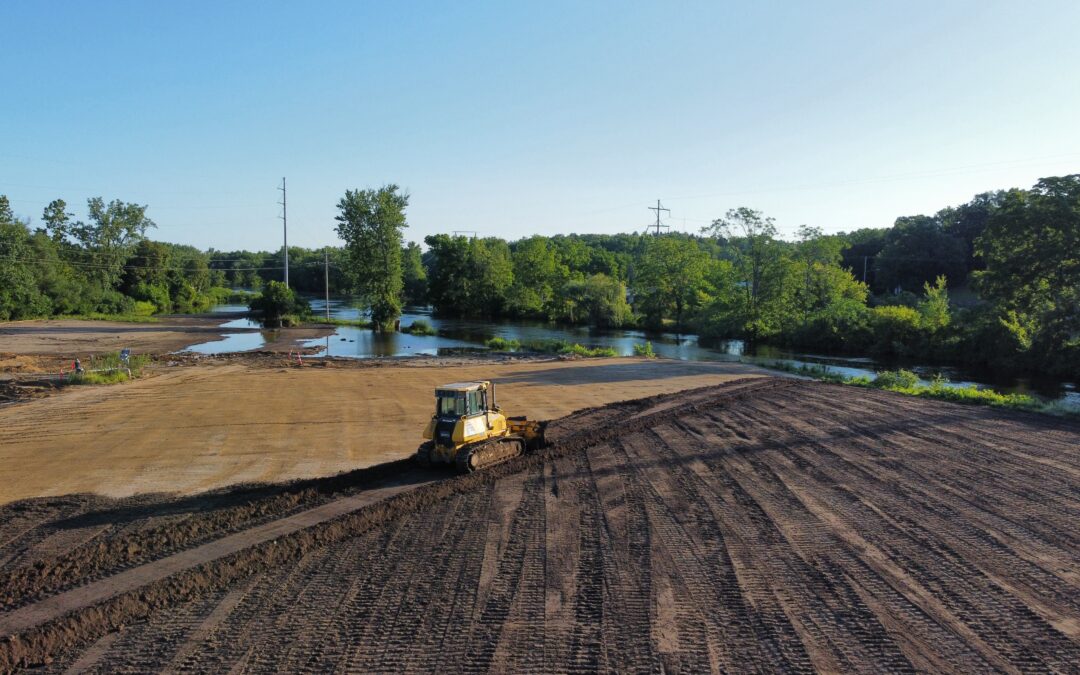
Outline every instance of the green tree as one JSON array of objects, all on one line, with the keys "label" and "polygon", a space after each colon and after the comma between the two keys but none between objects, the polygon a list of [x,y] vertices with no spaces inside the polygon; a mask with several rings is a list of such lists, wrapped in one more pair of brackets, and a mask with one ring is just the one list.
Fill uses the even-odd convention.
[{"label": "green tree", "polygon": [[875,281],[875,271],[876,257],[885,245],[888,228],[864,228],[847,233],[841,233],[836,237],[843,242],[841,254],[841,266],[852,271],[853,276],[862,281],[872,288],[879,292],[884,290],[884,286],[879,286]]},{"label": "green tree", "polygon": [[820,228],[803,225],[798,230],[798,239],[794,255],[801,269],[802,283],[795,295],[796,302],[802,311],[804,320],[812,311],[824,307],[832,298],[834,271],[841,271],[837,266],[841,259],[840,251],[844,245],[844,241],[836,237],[826,236]]},{"label": "green tree", "polygon": [[737,295],[739,302],[738,313],[742,336],[752,343],[777,332],[780,327],[787,272],[782,245],[777,241],[777,232],[774,220],[745,206],[727,212],[725,217],[714,221],[706,230],[724,240],[725,250],[732,259],[742,292]]},{"label": "green tree", "polygon": [[430,247],[425,261],[429,283],[428,298],[437,313],[454,316],[464,316],[470,306],[468,295],[469,289],[466,280],[470,272],[470,255],[469,240],[463,236],[452,236],[441,234],[425,236],[425,243]]},{"label": "green tree", "polygon": [[945,276],[939,276],[933,285],[928,282],[924,284],[924,298],[918,302],[917,309],[921,317],[921,325],[931,333],[937,333],[948,327],[951,319],[946,281]]},{"label": "green tree", "polygon": [[148,206],[114,200],[107,204],[99,197],[88,199],[89,222],[78,221],[71,228],[71,233],[81,248],[87,266],[85,274],[106,293],[113,291],[120,283],[124,264],[136,244],[145,237],[146,230],[157,227],[146,215]]},{"label": "green tree", "polygon": [[513,249],[512,258],[514,282],[508,293],[509,308],[515,314],[525,316],[536,316],[551,315],[555,310],[556,291],[564,284],[570,275],[568,268],[558,260],[556,250],[547,238],[540,236],[534,236],[517,242]]},{"label": "green tree", "polygon": [[348,190],[338,204],[337,233],[344,240],[350,263],[349,271],[358,291],[370,302],[373,325],[384,330],[392,330],[401,313],[401,299],[403,288],[402,251],[403,238],[402,231],[407,226],[405,212],[409,198],[408,193],[400,192],[397,185],[390,184],[379,189]]},{"label": "green tree", "polygon": [[30,231],[25,223],[18,220],[12,210],[8,198],[0,194],[0,320],[6,320],[45,316],[51,312],[51,302],[39,289],[34,271],[39,263],[35,260]]},{"label": "green tree", "polygon": [[427,274],[423,262],[420,246],[414,242],[409,242],[402,252],[403,278],[403,297],[405,304],[420,306],[427,304]]},{"label": "green tree", "polygon": [[43,212],[42,219],[45,225],[44,232],[58,243],[66,241],[70,233],[72,213],[67,212],[67,203],[62,199],[55,199],[47,205]]},{"label": "green tree", "polygon": [[263,313],[263,321],[271,325],[280,325],[289,323],[295,318],[302,318],[310,314],[310,307],[306,301],[299,296],[295,290],[286,286],[283,282],[271,281],[266,284],[262,293],[252,298],[249,304],[250,309]]},{"label": "green tree", "polygon": [[602,273],[590,275],[583,283],[580,296],[580,307],[591,325],[602,328],[611,327],[627,327],[632,325],[634,321],[633,311],[627,301],[627,290],[625,284]]},{"label": "green tree", "polygon": [[899,217],[886,236],[886,243],[876,260],[875,273],[879,284],[887,291],[917,289],[943,275],[959,285],[965,278],[967,269],[965,244],[961,239],[946,232],[940,220],[930,216]]},{"label": "green tree", "polygon": [[657,327],[661,326],[664,318],[670,316],[680,328],[685,326],[684,321],[687,310],[698,307],[702,300],[702,295],[707,287],[706,276],[709,258],[698,246],[695,240],[669,235],[647,238],[642,256],[635,270],[635,303],[642,308],[647,324]]},{"label": "green tree", "polygon": [[1021,324],[1032,326],[1031,349],[1044,371],[1075,377],[1080,370],[1080,173],[1066,176],[1041,179],[1031,190],[1009,190],[990,217],[984,232],[976,239],[976,250],[986,263],[986,270],[976,274],[977,285],[983,294],[1006,312],[1014,312]]}]

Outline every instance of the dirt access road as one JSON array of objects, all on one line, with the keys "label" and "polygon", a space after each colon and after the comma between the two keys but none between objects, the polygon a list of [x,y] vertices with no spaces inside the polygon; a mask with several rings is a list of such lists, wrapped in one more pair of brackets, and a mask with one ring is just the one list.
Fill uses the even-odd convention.
[{"label": "dirt access road", "polygon": [[[1080,649],[1080,424],[1047,417],[962,406],[820,383],[768,378],[603,407],[552,425],[552,448],[480,473],[425,484],[340,518],[266,542],[90,606],[69,605],[72,613],[0,641],[0,664],[43,664],[44,670],[250,672],[282,671],[531,672],[593,671],[1076,672]],[[364,483],[380,478],[362,472],[347,481],[286,487],[260,495],[220,493],[217,504],[169,501],[63,515],[73,505],[56,499],[0,509],[0,623],[63,592],[164,563],[163,552],[193,550],[216,527],[245,532],[296,506],[285,497],[315,491],[326,504],[364,494]]]},{"label": "dirt access road", "polygon": [[242,362],[157,369],[150,377],[110,387],[72,387],[52,396],[0,408],[0,503],[31,497],[90,492],[116,497],[149,492],[192,492],[234,484],[323,476],[404,457],[414,452],[433,407],[433,390],[438,384],[471,379],[494,379],[499,403],[505,410],[539,419],[556,419],[574,410],[620,400],[719,383],[741,377],[760,375],[765,371],[737,363],[709,363],[623,358],[619,359],[529,361],[507,364],[474,360],[471,365],[441,366],[437,360],[394,363],[329,363],[325,367],[253,366]]}]

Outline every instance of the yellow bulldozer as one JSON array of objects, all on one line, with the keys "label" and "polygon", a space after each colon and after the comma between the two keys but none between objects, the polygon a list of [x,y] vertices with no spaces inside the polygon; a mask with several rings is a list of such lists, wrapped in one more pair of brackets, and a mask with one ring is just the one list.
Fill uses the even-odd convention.
[{"label": "yellow bulldozer", "polygon": [[495,403],[495,385],[489,381],[472,381],[447,384],[436,387],[435,395],[436,403],[435,411],[424,432],[425,442],[417,449],[416,460],[423,465],[443,464],[455,466],[459,471],[467,473],[511,459],[543,445],[543,425],[536,421],[529,421],[524,417],[506,417]]}]

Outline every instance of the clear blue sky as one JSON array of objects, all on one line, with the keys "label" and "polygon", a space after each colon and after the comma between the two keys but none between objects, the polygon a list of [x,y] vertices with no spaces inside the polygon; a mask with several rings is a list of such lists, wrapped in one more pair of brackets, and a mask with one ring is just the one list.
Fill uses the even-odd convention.
[{"label": "clear blue sky", "polygon": [[221,249],[266,249],[281,245],[277,184],[288,176],[290,244],[313,246],[336,242],[332,221],[343,190],[396,182],[412,192],[407,239],[458,229],[512,238],[537,233],[634,231],[648,223],[656,197],[673,211],[667,221],[678,229],[695,229],[741,204],[766,211],[787,234],[804,222],[830,231],[891,224],[897,216],[935,211],[988,189],[1030,185],[1040,176],[1080,172],[1080,2],[701,2],[304,3],[300,2],[49,2],[7,0],[0,25],[3,105],[0,109],[0,187],[19,214],[37,221],[46,202],[61,196],[84,218],[86,198],[95,195],[149,204],[158,239]]}]

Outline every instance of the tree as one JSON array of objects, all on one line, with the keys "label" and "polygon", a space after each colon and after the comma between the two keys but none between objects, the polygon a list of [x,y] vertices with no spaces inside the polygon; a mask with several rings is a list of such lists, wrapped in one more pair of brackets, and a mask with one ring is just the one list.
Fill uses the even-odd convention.
[{"label": "tree", "polygon": [[570,274],[568,268],[557,259],[556,249],[550,244],[550,240],[541,236],[534,236],[517,242],[513,249],[512,258],[514,282],[508,293],[509,308],[513,313],[523,316],[540,316],[553,314],[555,308],[556,292],[566,281]]},{"label": "tree", "polygon": [[976,252],[985,260],[986,270],[976,273],[977,286],[986,297],[996,302],[1003,310],[1016,313],[1020,323],[1033,326],[1032,351],[1047,370],[1074,376],[1080,367],[1080,174],[1041,179],[1031,190],[1009,190],[990,217],[984,232],[976,239]]},{"label": "tree", "polygon": [[779,322],[786,271],[783,262],[783,251],[776,238],[777,234],[774,220],[757,211],[744,207],[727,211],[726,217],[716,220],[705,230],[724,240],[725,250],[731,257],[742,289],[739,313],[743,336],[752,343],[779,330]]},{"label": "tree", "polygon": [[283,282],[269,281],[262,292],[249,301],[249,308],[254,311],[262,312],[264,322],[271,325],[279,325],[291,323],[294,318],[302,318],[310,314],[310,307],[306,300],[299,297],[295,290],[286,286]]},{"label": "tree", "polygon": [[469,273],[469,260],[470,252],[468,240],[465,236],[452,236],[440,234],[425,236],[425,242],[429,248],[425,263],[429,282],[428,294],[429,300],[437,313],[442,314],[462,316],[466,314],[470,305],[466,280]]},{"label": "tree", "polygon": [[70,233],[72,214],[66,211],[67,205],[63,199],[55,199],[47,205],[43,212],[42,219],[45,224],[44,232],[58,243],[66,241]]},{"label": "tree", "polygon": [[16,218],[5,195],[0,195],[0,320],[7,320],[49,315],[51,308],[49,299],[40,292],[34,273],[35,267],[31,238],[27,225]]},{"label": "tree", "polygon": [[977,253],[975,242],[985,230],[991,217],[1004,197],[1005,191],[980,193],[967,203],[954,208],[947,208],[940,211],[937,217],[946,233],[961,240],[964,245],[966,257],[965,265],[968,272],[985,269],[985,263]]},{"label": "tree", "polygon": [[922,326],[931,333],[937,333],[947,327],[951,320],[946,278],[940,275],[932,286],[929,282],[924,284],[924,298],[918,302],[917,309],[920,313]]},{"label": "tree", "polygon": [[940,275],[958,284],[965,279],[967,270],[965,245],[961,239],[946,232],[940,220],[930,216],[912,216],[897,218],[894,226],[886,236],[886,243],[876,260],[875,272],[879,283],[885,290],[892,291],[896,289],[909,290],[921,288],[925,282],[933,282]]},{"label": "tree", "polygon": [[841,233],[836,236],[843,242],[841,254],[841,266],[850,270],[854,276],[876,290],[882,290],[875,281],[874,266],[876,257],[885,245],[888,228],[863,228],[849,233]]},{"label": "tree", "polygon": [[644,252],[636,269],[635,282],[635,303],[640,305],[644,312],[647,323],[658,328],[666,316],[671,315],[678,327],[683,328],[686,309],[699,306],[699,295],[706,287],[706,271],[709,258],[697,245],[694,240],[670,235],[650,238],[646,241]]},{"label": "tree", "polygon": [[833,270],[841,271],[836,265],[841,260],[840,252],[844,242],[837,237],[825,236],[821,228],[802,225],[798,230],[798,241],[795,251],[795,256],[801,268],[802,284],[796,295],[796,301],[802,310],[804,320],[814,310],[822,308],[829,302],[832,285],[826,277],[830,277]]},{"label": "tree", "polygon": [[580,305],[590,324],[599,328],[631,326],[634,319],[633,312],[626,299],[627,291],[625,284],[602,273],[597,273],[587,278],[582,285]]},{"label": "tree", "polygon": [[88,198],[89,222],[78,221],[71,228],[71,233],[82,249],[84,258],[87,263],[85,274],[105,291],[112,291],[120,282],[124,264],[136,243],[145,237],[146,230],[157,227],[146,215],[148,206],[114,200],[106,205],[101,197]]},{"label": "tree", "polygon": [[510,250],[505,241],[495,238],[482,239],[459,236],[434,235],[424,238],[429,247],[428,270],[430,300],[437,313],[458,316],[484,317],[501,316],[507,307],[507,296],[514,282],[514,274]]},{"label": "tree", "polygon": [[403,230],[407,225],[404,210],[408,206],[409,194],[400,191],[397,185],[390,184],[376,190],[348,190],[338,204],[337,233],[344,240],[350,263],[349,271],[358,292],[366,298],[371,306],[371,317],[375,327],[384,330],[392,330],[401,313],[403,284],[402,256]]},{"label": "tree", "polygon": [[414,242],[409,242],[402,252],[403,263],[403,299],[405,304],[419,306],[427,304],[427,274],[423,264],[420,246]]}]

